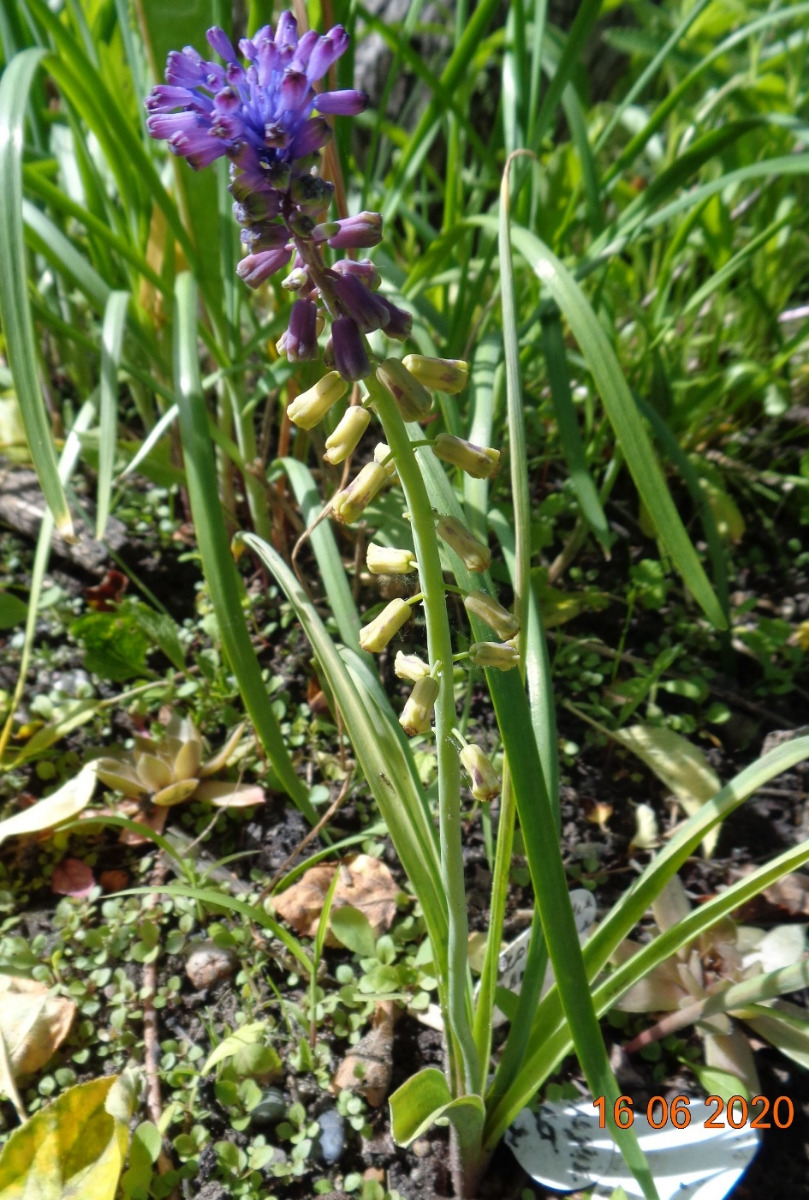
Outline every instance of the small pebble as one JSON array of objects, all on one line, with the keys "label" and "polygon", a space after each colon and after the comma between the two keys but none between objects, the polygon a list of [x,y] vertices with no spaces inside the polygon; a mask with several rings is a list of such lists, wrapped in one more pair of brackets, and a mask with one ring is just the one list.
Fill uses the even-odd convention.
[{"label": "small pebble", "polygon": [[207,940],[195,944],[189,951],[186,962],[186,972],[196,990],[200,990],[211,987],[215,983],[231,978],[239,962],[232,951],[219,948],[213,941]]},{"label": "small pebble", "polygon": [[282,1092],[276,1088],[268,1088],[264,1092],[260,1101],[250,1112],[251,1123],[260,1126],[268,1126],[281,1120],[286,1113],[287,1105]]},{"label": "small pebble", "polygon": [[338,1161],[342,1155],[345,1145],[345,1120],[335,1109],[329,1109],[319,1115],[317,1119],[320,1129],[314,1140],[312,1150],[313,1156],[327,1166],[332,1165]]},{"label": "small pebble", "polygon": [[419,1158],[423,1158],[429,1155],[432,1149],[430,1141],[424,1137],[412,1142],[411,1149],[414,1155]]}]

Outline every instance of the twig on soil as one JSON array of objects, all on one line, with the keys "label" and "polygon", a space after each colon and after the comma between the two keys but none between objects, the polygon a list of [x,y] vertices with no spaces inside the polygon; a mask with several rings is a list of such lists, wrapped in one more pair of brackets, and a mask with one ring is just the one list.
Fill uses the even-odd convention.
[{"label": "twig on soil", "polygon": [[[149,1119],[159,1128],[163,1111],[159,1069],[160,1054],[157,1010],[154,1001],[157,990],[157,959],[143,965],[143,1009],[144,1061],[146,1084],[145,1105]],[[152,874],[151,884],[155,890],[145,897],[144,908],[151,909],[157,905],[160,885],[165,881],[168,870],[168,865],[161,854]],[[162,1147],[157,1159],[158,1174],[164,1175],[174,1169],[174,1163]],[[175,1188],[170,1194],[169,1200],[179,1200],[179,1189]]]}]

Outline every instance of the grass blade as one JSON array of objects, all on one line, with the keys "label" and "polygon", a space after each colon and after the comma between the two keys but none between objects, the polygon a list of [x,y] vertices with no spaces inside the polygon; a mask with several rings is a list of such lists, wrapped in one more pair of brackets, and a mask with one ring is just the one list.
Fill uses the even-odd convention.
[{"label": "grass blade", "polygon": [[27,291],[22,211],[22,161],[26,107],[35,75],[45,51],[30,47],[17,55],[7,67],[0,81],[0,179],[4,180],[0,193],[0,261],[3,265],[0,281],[0,311],[9,362],[32,460],[46,500],[60,534],[69,541],[74,539],[73,526],[63,486],[59,476],[48,416],[38,377],[36,342]]},{"label": "grass blade", "polygon": [[224,649],[260,741],[281,784],[297,806],[313,825],[318,819],[307,789],[297,776],[279,726],[270,706],[261,672],[250,638],[242,607],[244,597],[240,578],[235,568],[216,486],[216,468],[208,427],[208,415],[201,389],[197,335],[197,292],[192,276],[183,272],[177,279],[175,297],[175,375],[180,429],[184,452],[189,496],[205,578],[210,590]]},{"label": "grass blade", "polygon": [[658,533],[689,590],[713,624],[721,629],[726,627],[725,616],[680,518],[612,346],[582,290],[562,263],[537,236],[518,226],[512,226],[511,238],[565,315],[587,362],[633,479]]},{"label": "grass blade", "polygon": [[446,904],[433,828],[413,781],[413,769],[407,761],[408,750],[388,721],[381,722],[366,705],[367,701],[353,681],[344,660],[345,651],[339,651],[298,581],[278,553],[254,534],[241,534],[238,538],[261,558],[287,595],[312,646],[326,682],[331,690],[351,739],[358,763],[377,802],[403,866],[419,895],[435,954],[446,956],[447,926]]},{"label": "grass blade", "polygon": [[117,405],[118,377],[125,324],[130,296],[128,292],[115,291],[110,294],[103,321],[99,412],[99,449],[97,498],[96,540],[103,540],[109,515],[117,436]]}]

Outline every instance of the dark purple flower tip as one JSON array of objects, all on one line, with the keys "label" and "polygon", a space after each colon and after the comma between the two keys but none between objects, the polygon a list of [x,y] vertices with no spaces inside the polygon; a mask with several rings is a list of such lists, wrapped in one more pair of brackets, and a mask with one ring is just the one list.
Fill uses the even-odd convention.
[{"label": "dark purple flower tip", "polygon": [[380,285],[381,279],[380,273],[370,259],[357,260],[343,259],[333,263],[332,270],[339,275],[353,275],[362,280],[371,291],[377,291]]},{"label": "dark purple flower tip", "polygon": [[273,274],[287,265],[291,252],[287,247],[281,248],[248,255],[239,262],[236,269],[239,276],[250,288],[257,288]]},{"label": "dark purple flower tip", "polygon": [[234,63],[237,59],[237,55],[232,43],[223,29],[219,27],[212,27],[207,32],[206,37],[213,50],[227,63]]},{"label": "dark purple flower tip", "polygon": [[315,30],[309,30],[300,37],[294,59],[291,64],[292,68],[307,72],[312,50],[319,40],[320,36]]},{"label": "dark purple flower tip", "polygon": [[290,363],[315,360],[320,356],[317,341],[317,305],[308,299],[297,299],[292,305],[288,328],[281,340],[282,349]]},{"label": "dark purple flower tip", "polygon": [[[238,111],[241,106],[241,100],[236,89],[229,85],[217,92],[214,98],[214,107],[217,114],[223,115],[229,115]],[[241,121],[240,126],[244,127]]]},{"label": "dark purple flower tip", "polygon": [[166,69],[166,80],[167,84],[191,88],[199,86],[203,83],[205,77],[204,60],[192,47],[187,47],[182,51],[172,51],[168,54]]},{"label": "dark purple flower tip", "polygon": [[[167,85],[157,85],[145,100],[145,107],[149,113],[169,112],[173,109],[182,106],[186,107],[193,98],[186,87]],[[203,111],[203,106],[200,101],[199,108]]]},{"label": "dark purple flower tip", "polygon": [[355,321],[350,317],[341,317],[333,320],[331,328],[333,346],[334,364],[341,377],[353,383],[367,376],[371,370],[363,338]]},{"label": "dark purple flower tip", "polygon": [[338,25],[318,40],[311,53],[308,66],[308,74],[311,82],[319,80],[327,73],[330,68],[345,51],[348,45],[349,37],[344,28]]},{"label": "dark purple flower tip", "polygon": [[[265,223],[255,229],[253,238],[251,242],[251,251],[255,253],[278,248],[287,245],[289,238],[289,231],[284,223],[275,223],[269,224]],[[292,253],[292,247],[290,243],[289,252]]]},{"label": "dark purple flower tip", "polygon": [[333,281],[334,290],[346,314],[352,317],[362,332],[368,333],[384,327],[390,320],[388,309],[382,298],[369,289],[361,279],[353,274],[340,275],[335,274]]},{"label": "dark purple flower tip", "polygon": [[321,93],[315,97],[314,106],[316,110],[324,114],[333,115],[355,116],[365,110],[369,101],[368,93],[360,90],[348,89]]},{"label": "dark purple flower tip", "polygon": [[336,249],[353,248],[367,248],[377,245],[382,239],[382,217],[378,213],[363,211],[357,215],[336,221],[337,231],[328,236],[327,241],[329,246]]},{"label": "dark purple flower tip", "polygon": [[281,85],[281,99],[288,112],[296,111],[305,103],[309,90],[309,82],[305,72],[290,67],[285,70]]},{"label": "dark purple flower tip", "polygon": [[388,320],[382,327],[387,336],[399,341],[405,341],[411,336],[413,319],[411,314],[393,304],[384,297],[378,297],[385,306],[388,312]]}]

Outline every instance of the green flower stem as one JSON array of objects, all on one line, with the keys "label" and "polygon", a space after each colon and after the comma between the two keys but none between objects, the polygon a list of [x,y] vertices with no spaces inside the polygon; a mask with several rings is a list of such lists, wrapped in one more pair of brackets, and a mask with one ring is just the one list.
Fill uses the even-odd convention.
[{"label": "green flower stem", "polygon": [[[449,922],[448,945],[448,1033],[456,1040],[463,1068],[464,1091],[479,1094],[482,1086],[481,1067],[471,1029],[471,992],[468,968],[468,930],[461,836],[460,781],[459,757],[452,735],[456,720],[452,671],[448,669],[442,672],[440,692],[435,705],[435,725],[438,767],[439,821],[442,875],[447,897]],[[453,655],[446,605],[446,596],[432,509],[405,425],[391,396],[373,375],[364,381],[380,418],[387,442],[391,449],[409,510],[425,614],[430,662],[452,663]]]}]

